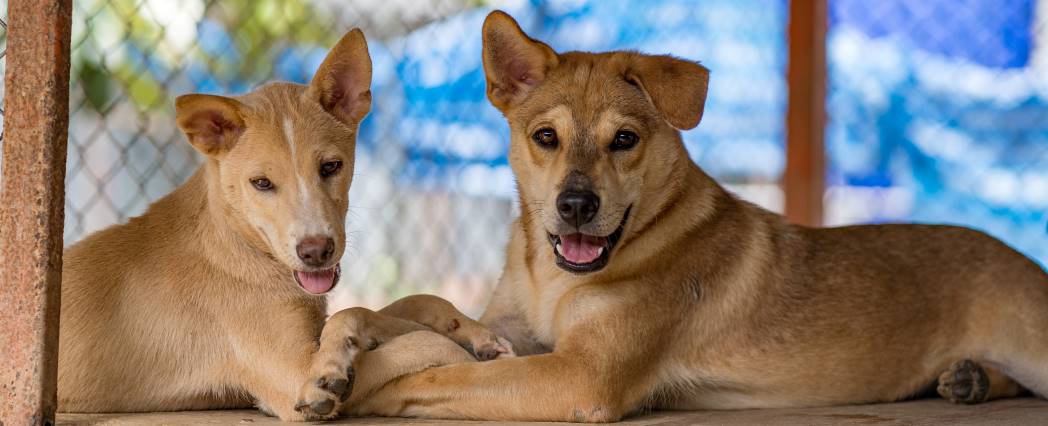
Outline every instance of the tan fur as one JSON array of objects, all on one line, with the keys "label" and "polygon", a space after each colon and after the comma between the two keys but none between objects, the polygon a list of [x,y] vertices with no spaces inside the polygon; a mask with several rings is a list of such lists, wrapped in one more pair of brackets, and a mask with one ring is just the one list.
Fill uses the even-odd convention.
[{"label": "tan fur", "polygon": [[[507,117],[511,133],[510,162],[517,178],[522,214],[512,226],[504,274],[481,321],[511,340],[521,357],[439,367],[398,378],[347,410],[354,413],[469,419],[584,421],[612,421],[642,409],[789,407],[895,401],[933,388],[938,376],[958,360],[971,359],[990,367],[992,396],[1008,396],[1019,389],[1008,377],[1043,396],[1048,394],[1048,275],[1032,261],[985,234],[955,226],[893,225],[814,229],[788,224],[783,218],[729,194],[690,160],[677,129],[690,129],[700,121],[709,72],[697,64],[675,58],[625,52],[560,54],[525,35],[508,15],[494,11],[484,24],[484,60],[489,98]],[[596,236],[611,233],[632,205],[622,236],[605,269],[581,275],[558,268],[547,234],[567,232],[553,205],[574,172],[584,176],[601,199],[600,212],[581,229]],[[629,151],[609,151],[609,144],[621,128],[637,132],[640,143]],[[555,149],[541,148],[530,137],[540,128],[555,128],[561,144]]]},{"label": "tan fur", "polygon": [[[324,298],[300,290],[292,271],[334,268],[344,250],[347,195],[352,180],[356,130],[370,107],[371,64],[363,34],[354,29],[333,48],[309,86],[272,82],[244,96],[184,95],[176,101],[178,124],[194,147],[207,156],[206,162],[188,182],[149,207],[144,215],[92,235],[68,249],[64,256],[59,361],[59,411],[71,412],[157,411],[240,407],[255,404],[287,421],[332,417],[336,412],[301,408],[301,401],[332,395],[345,398],[344,389],[319,388],[313,372],[324,368],[324,353],[317,353],[325,309]],[[488,330],[459,313],[449,303],[433,297],[415,296],[392,305],[390,312],[441,327],[437,331],[492,356],[509,353]],[[305,265],[295,246],[309,237],[333,239],[332,256],[321,265]],[[361,377],[380,377],[390,364],[408,370],[436,364],[417,358],[414,363],[376,362],[376,371]],[[318,173],[322,165],[341,160],[341,170],[324,178]],[[455,361],[463,353],[445,348],[428,354]],[[420,344],[422,350],[433,347],[432,339],[410,337],[400,345]],[[265,177],[276,189],[260,192],[251,181]],[[410,323],[409,330],[431,330],[420,323]],[[410,305],[411,313],[397,310]]]}]

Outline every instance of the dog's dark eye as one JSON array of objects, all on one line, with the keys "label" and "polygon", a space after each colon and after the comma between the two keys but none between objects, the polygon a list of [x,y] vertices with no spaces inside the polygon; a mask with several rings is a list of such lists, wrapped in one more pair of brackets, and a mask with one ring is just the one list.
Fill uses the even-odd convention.
[{"label": "dog's dark eye", "polygon": [[550,128],[543,128],[532,134],[532,139],[543,148],[551,149],[556,147],[558,143],[556,132]]},{"label": "dog's dark eye", "polygon": [[255,178],[250,180],[251,184],[259,191],[269,191],[275,188],[271,181],[268,179],[263,177],[261,178]]},{"label": "dog's dark eye", "polygon": [[634,132],[622,130],[617,132],[613,141],[610,146],[610,149],[614,151],[623,150],[628,150],[634,147],[639,142],[639,137]]},{"label": "dog's dark eye", "polygon": [[321,164],[319,172],[322,177],[329,177],[334,175],[338,173],[342,166],[342,161],[331,161]]}]

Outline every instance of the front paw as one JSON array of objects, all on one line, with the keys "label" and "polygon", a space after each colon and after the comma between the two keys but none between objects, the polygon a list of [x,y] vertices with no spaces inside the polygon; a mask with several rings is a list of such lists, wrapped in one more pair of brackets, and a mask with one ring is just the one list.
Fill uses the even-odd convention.
[{"label": "front paw", "polygon": [[298,401],[295,406],[295,410],[301,413],[308,420],[326,420],[338,416],[340,406],[351,395],[354,379],[354,370],[351,366],[342,371],[331,365],[326,371],[310,375],[310,379],[303,385],[299,393]]},{"label": "front paw", "polygon": [[473,353],[476,358],[481,361],[485,361],[499,358],[514,357],[515,355],[512,345],[508,340],[498,336],[493,333],[488,333],[487,335],[477,339],[471,343],[473,347]]}]

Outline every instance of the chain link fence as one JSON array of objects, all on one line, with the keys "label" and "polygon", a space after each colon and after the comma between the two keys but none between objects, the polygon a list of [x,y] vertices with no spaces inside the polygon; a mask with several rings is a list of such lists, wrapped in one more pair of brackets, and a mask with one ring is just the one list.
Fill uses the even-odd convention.
[{"label": "chain link fence", "polygon": [[532,35],[549,41],[558,50],[600,50],[630,48],[700,59],[714,70],[725,70],[714,82],[703,128],[685,137],[696,158],[747,197],[778,210],[783,199],[777,184],[783,165],[782,129],[785,4],[712,0],[699,9],[684,0],[653,1],[643,14],[629,13],[626,1],[314,0],[185,0],[83,0],[74,3],[65,236],[67,246],[91,233],[135,216],[190,177],[203,160],[185,141],[174,123],[173,98],[185,93],[241,94],[270,79],[307,82],[331,45],[350,28],[361,27],[367,36],[374,64],[374,109],[362,126],[347,226],[349,238],[343,263],[344,283],[333,296],[333,308],[355,305],[378,307],[397,297],[418,292],[439,293],[472,314],[478,314],[501,270],[509,223],[516,214],[514,182],[506,161],[508,132],[500,114],[486,103],[480,60],[480,26],[491,7],[507,8]]},{"label": "chain link fence", "polygon": [[[395,111],[405,89],[397,80],[396,68],[406,53],[403,39],[420,27],[478,5],[458,0],[389,0],[337,1],[271,0],[249,1],[85,0],[74,3],[73,53],[65,237],[68,245],[88,234],[142,213],[146,207],[192,175],[202,160],[174,125],[173,98],[186,93],[242,94],[271,79],[306,83],[328,50],[349,28],[360,27],[368,36],[375,67],[375,110],[362,128],[348,222],[349,243],[343,265],[345,283],[335,296],[337,306],[352,304],[378,306],[400,296],[417,292],[438,292],[475,311],[499,271],[504,230],[511,217],[511,200],[473,197],[439,187],[424,189],[397,175],[408,162],[395,128]],[[492,250],[480,250],[489,243]]]},{"label": "chain link fence", "polygon": [[[530,34],[561,50],[634,49],[700,60],[712,70],[709,99],[702,126],[685,134],[685,142],[699,165],[743,196],[778,212],[782,207],[781,177],[784,166],[785,52],[786,1],[652,0],[641,6],[625,0],[352,0],[79,0],[74,3],[73,51],[65,239],[68,246],[90,233],[130,218],[186,180],[202,161],[174,125],[173,97],[190,92],[241,94],[270,79],[307,82],[328,49],[348,28],[359,27],[367,34],[374,64],[374,109],[362,126],[347,226],[350,238],[343,261],[344,283],[333,296],[333,307],[356,305],[378,307],[399,296],[419,292],[439,293],[472,314],[478,314],[501,270],[508,223],[516,214],[514,182],[506,162],[508,132],[500,114],[486,103],[480,59],[480,25],[491,7],[507,8]],[[873,4],[859,0],[830,0],[828,168],[827,219],[831,224],[910,220],[961,223],[985,229],[1046,263],[1048,194],[1048,56],[1045,52],[1045,1],[1025,0],[891,0]]]},{"label": "chain link fence", "polygon": [[829,68],[828,125],[829,182],[826,203],[829,224],[862,222],[909,221],[960,224],[987,231],[1048,266],[1048,25],[1048,2],[1041,0],[887,0],[872,3],[860,0],[834,0],[830,2],[830,22],[827,47]]}]

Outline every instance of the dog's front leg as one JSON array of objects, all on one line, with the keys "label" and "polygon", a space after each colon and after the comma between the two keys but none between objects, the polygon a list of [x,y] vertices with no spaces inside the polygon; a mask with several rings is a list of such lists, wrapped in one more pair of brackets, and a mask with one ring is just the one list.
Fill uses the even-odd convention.
[{"label": "dog's front leg", "polygon": [[586,309],[561,313],[565,330],[558,336],[552,353],[512,358],[501,358],[486,362],[446,365],[407,375],[393,381],[344,411],[354,415],[404,416],[434,418],[535,421],[572,421],[599,422],[614,421],[639,408],[657,385],[656,359],[667,347],[672,323],[632,321],[624,313],[639,308],[629,304],[620,304],[621,300],[601,297],[563,301],[562,306],[581,306]]},{"label": "dog's front leg", "polygon": [[[235,367],[224,373],[232,375],[237,387],[244,390],[253,397],[255,403],[259,409],[284,421],[320,420],[322,416],[308,416],[296,410],[297,394],[301,385],[306,379],[312,356],[318,346],[315,335],[306,330],[298,330],[301,334],[289,331],[271,335],[247,334],[230,336],[236,357]],[[279,324],[269,330],[279,330]]]},{"label": "dog's front leg", "polygon": [[353,367],[363,352],[375,349],[381,344],[395,337],[414,331],[430,330],[421,324],[369,310],[365,308],[356,307],[340,311],[331,316],[325,324],[320,339],[320,346],[310,361],[307,375],[301,382],[295,409],[309,418],[319,417],[324,418],[332,417],[338,414],[340,405],[350,397],[355,376]]},{"label": "dog's front leg", "polygon": [[635,387],[644,387],[629,381],[634,369],[596,365],[584,356],[554,352],[549,354],[500,359],[483,363],[464,363],[433,368],[395,380],[347,411],[355,415],[375,415],[454,419],[598,422],[616,421],[629,412],[639,398]]},{"label": "dog's front leg", "polygon": [[379,313],[419,323],[449,338],[472,353],[478,360],[485,361],[499,357],[516,355],[509,340],[504,339],[477,321],[463,314],[449,302],[436,296],[428,295],[414,295],[402,298],[381,309]]}]

